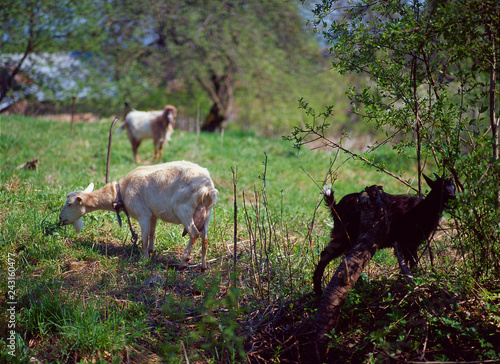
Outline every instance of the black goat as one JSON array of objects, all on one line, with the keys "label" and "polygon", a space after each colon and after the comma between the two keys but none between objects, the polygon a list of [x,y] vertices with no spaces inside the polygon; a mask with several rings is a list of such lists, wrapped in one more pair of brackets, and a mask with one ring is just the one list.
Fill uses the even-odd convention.
[{"label": "black goat", "polygon": [[[392,247],[394,242],[398,242],[403,255],[412,269],[417,263],[417,247],[427,240],[437,227],[444,208],[449,200],[455,199],[455,187],[452,179],[444,179],[436,175],[436,180],[434,181],[424,175],[425,179],[431,190],[425,199],[403,195],[395,195],[387,194],[389,205],[387,209],[390,228],[386,239],[380,248]],[[324,199],[334,221],[334,226],[331,232],[329,244],[322,251],[313,276],[314,291],[318,295],[322,294],[321,282],[325,268],[331,260],[345,253],[354,246],[358,238],[360,222],[360,212],[358,204],[359,193],[345,195],[336,205],[332,191],[328,189],[325,193]]]}]

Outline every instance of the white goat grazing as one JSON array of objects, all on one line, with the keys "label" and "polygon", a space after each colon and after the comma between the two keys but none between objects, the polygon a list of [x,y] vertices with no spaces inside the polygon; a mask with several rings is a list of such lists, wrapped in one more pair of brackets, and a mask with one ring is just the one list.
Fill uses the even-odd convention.
[{"label": "white goat grazing", "polygon": [[147,139],[153,139],[155,151],[154,161],[161,159],[164,144],[168,144],[174,131],[177,111],[175,107],[171,105],[166,105],[163,110],[147,111],[142,111],[132,110],[126,115],[124,123],[119,130],[126,129],[128,137],[131,143],[136,163],[140,164],[140,159],[137,150],[142,140]]},{"label": "white goat grazing", "polygon": [[190,234],[189,243],[181,259],[180,269],[186,267],[194,244],[201,233],[202,243],[202,270],[207,269],[206,254],[208,240],[207,233],[213,205],[217,202],[218,193],[210,177],[208,170],[190,162],[184,161],[177,161],[157,165],[138,167],[118,182],[109,183],[94,192],[92,183],[83,191],[72,192],[67,195],[67,200],[60,214],[59,219],[62,225],[72,224],[79,233],[83,226],[82,216],[89,212],[97,210],[107,210],[114,211],[117,203],[122,203],[118,209],[128,211],[129,215],[140,222],[142,240],[143,254],[147,259],[154,250],[155,229],[158,219],[175,224],[182,224],[185,229],[183,235]]}]

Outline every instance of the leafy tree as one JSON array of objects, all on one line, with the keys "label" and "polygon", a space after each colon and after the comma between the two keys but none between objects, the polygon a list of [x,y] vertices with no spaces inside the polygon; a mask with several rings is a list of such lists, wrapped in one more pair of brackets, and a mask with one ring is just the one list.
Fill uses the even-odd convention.
[{"label": "leafy tree", "polygon": [[[62,51],[77,51],[86,74],[70,73],[68,77],[77,78],[81,87],[86,89],[88,102],[94,110],[101,108],[113,112],[121,110],[124,100],[139,106],[148,95],[158,98],[158,93],[151,90],[166,89],[172,80],[186,93],[205,94],[209,104],[202,129],[210,131],[220,127],[225,121],[239,118],[245,126],[257,124],[271,133],[288,119],[297,118],[296,100],[305,92],[316,99],[335,98],[339,93],[331,90],[330,79],[324,78],[324,63],[317,43],[304,26],[304,20],[299,4],[294,2],[245,0],[233,1],[191,1],[187,2],[151,0],[59,2],[51,0],[38,0],[33,2],[9,1],[0,5],[2,21],[2,53],[29,55]],[[2,99],[16,87],[15,78],[23,68],[24,58],[14,64],[14,56],[8,66],[2,73]],[[31,70],[30,79],[41,85],[43,80]]]},{"label": "leafy tree", "polygon": [[[43,86],[43,80],[40,80],[41,75],[37,75],[35,68],[24,72],[22,68],[31,54],[45,55],[56,52],[73,50],[77,48],[82,49],[87,31],[93,27],[91,20],[92,7],[91,3],[85,0],[76,2],[70,1],[43,0],[27,1],[7,0],[0,3],[0,48],[2,53],[0,75],[1,88],[0,93],[0,102],[7,100],[14,90],[23,90],[23,85],[34,81]],[[9,102],[4,109],[10,107]]]},{"label": "leafy tree", "polygon": [[421,191],[420,176],[424,168],[438,168],[442,174],[447,171],[453,175],[462,194],[455,215],[459,232],[456,238],[475,275],[486,277],[500,273],[499,219],[500,183],[498,88],[496,80],[499,73],[500,7],[495,0],[409,1],[396,0],[364,1],[323,0],[314,10],[314,24],[329,42],[334,67],[343,74],[350,73],[364,74],[370,77],[372,83],[363,88],[349,87],[348,95],[355,105],[361,105],[356,111],[366,119],[375,121],[402,154],[414,149]]},{"label": "leafy tree", "polygon": [[179,70],[187,82],[195,82],[209,95],[212,105],[203,125],[202,130],[212,131],[221,126],[222,122],[235,119],[235,94],[238,88],[245,88],[252,98],[260,98],[269,102],[275,94],[283,94],[283,78],[287,78],[285,70],[292,74],[300,71],[306,61],[310,61],[313,53],[308,50],[310,46],[297,3],[274,0],[265,2],[244,0],[234,1],[196,1],[176,3],[151,1],[144,7],[151,10],[150,17],[154,19],[151,34],[154,40],[150,45],[154,50],[149,60],[165,81],[171,76],[170,70],[174,67]]}]

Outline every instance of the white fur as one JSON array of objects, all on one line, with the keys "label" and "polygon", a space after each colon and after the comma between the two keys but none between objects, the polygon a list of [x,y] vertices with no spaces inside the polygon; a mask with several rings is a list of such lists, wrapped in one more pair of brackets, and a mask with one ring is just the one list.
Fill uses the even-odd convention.
[{"label": "white fur", "polygon": [[180,161],[137,168],[117,183],[110,183],[93,192],[90,185],[85,191],[69,193],[59,218],[62,225],[73,224],[77,231],[84,223],[78,222],[84,214],[97,210],[113,210],[113,202],[118,201],[118,185],[125,206],[131,217],[140,222],[144,257],[148,257],[154,250],[155,227],[158,219],[175,224],[182,224],[190,237],[188,245],[181,259],[181,268],[186,267],[194,243],[201,234],[202,240],[202,269],[206,269],[207,232],[213,206],[217,201],[218,192],[214,187],[208,170],[190,162]]},{"label": "white fur", "polygon": [[152,139],[153,137],[150,124],[152,120],[160,116],[163,112],[163,110],[149,111],[142,111],[134,110],[126,115],[125,123],[130,127],[132,132],[136,138],[140,140],[145,139]]}]

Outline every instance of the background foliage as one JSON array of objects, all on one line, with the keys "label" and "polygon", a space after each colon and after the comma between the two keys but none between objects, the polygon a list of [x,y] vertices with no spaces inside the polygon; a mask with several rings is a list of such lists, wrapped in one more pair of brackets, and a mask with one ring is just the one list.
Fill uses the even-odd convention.
[{"label": "background foliage", "polygon": [[[115,114],[122,116],[124,100],[135,107],[159,109],[165,104],[176,104],[180,110],[180,119],[202,119],[202,127],[211,130],[226,126],[227,121],[235,122],[238,126],[270,135],[284,132],[301,117],[296,105],[298,97],[307,97],[316,107],[336,101],[342,111],[351,109],[344,95],[344,83],[337,74],[329,72],[321,47],[304,24],[303,9],[298,3],[285,1],[200,1],[181,2],[175,1],[111,1],[101,2],[87,1],[64,3],[40,0],[10,2],[0,5],[0,14],[3,18],[1,43],[3,83],[0,101],[14,101],[19,90],[29,94],[29,87],[21,82],[21,77],[27,77],[47,93],[46,102],[57,102],[60,108],[70,109],[72,95],[84,88],[85,92],[77,104],[77,110],[97,112],[107,116]],[[80,70],[69,74],[59,73],[61,83],[78,80],[78,88],[67,90],[66,95],[56,99],[48,97],[59,86],[44,84],[37,66],[28,67],[29,55],[44,54],[48,60],[55,52],[68,52],[80,62]],[[348,121],[343,112],[338,115],[340,124]]]},{"label": "background foliage", "polygon": [[372,82],[364,87],[351,86],[347,94],[358,108],[357,112],[366,120],[374,120],[378,128],[384,131],[386,138],[382,143],[390,143],[402,154],[410,152],[415,160],[418,174],[418,190],[421,191],[421,171],[432,164],[440,174],[450,173],[454,178],[461,196],[455,210],[457,234],[455,240],[476,278],[488,280],[498,276],[500,203],[499,104],[497,80],[499,73],[500,9],[497,1],[455,1],[407,2],[398,0],[378,2],[359,1],[351,2],[325,0],[314,9],[315,18],[314,23],[329,42],[334,67],[341,73],[366,74]]}]

